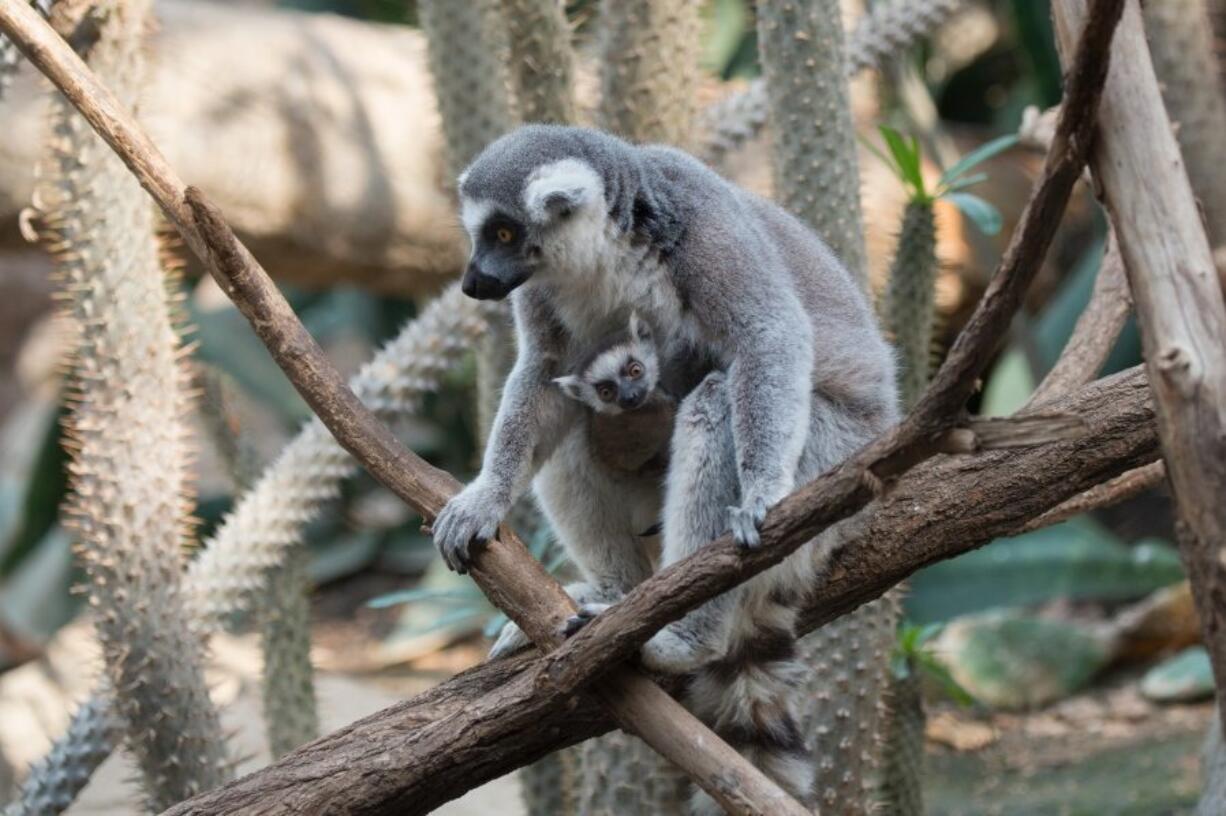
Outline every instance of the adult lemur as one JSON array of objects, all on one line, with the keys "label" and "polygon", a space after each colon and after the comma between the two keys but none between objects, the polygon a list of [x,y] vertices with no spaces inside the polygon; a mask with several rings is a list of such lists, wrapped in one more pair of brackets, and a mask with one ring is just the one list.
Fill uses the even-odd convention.
[{"label": "adult lemur", "polygon": [[[462,218],[474,245],[462,289],[479,300],[512,296],[519,354],[508,379],[479,476],[446,506],[433,525],[436,541],[450,566],[465,568],[471,543],[486,540],[538,470],[537,495],[561,538],[584,537],[586,586],[574,588],[580,603],[606,604],[646,577],[652,566],[639,552],[637,533],[656,520],[659,492],[643,485],[614,486],[591,475],[591,457],[568,429],[580,410],[551,381],[635,311],[654,331],[663,374],[682,401],[678,409],[663,505],[663,563],[676,562],[727,531],[745,547],[756,547],[766,510],[798,485],[829,468],[896,419],[893,360],[859,287],[822,241],[779,207],[739,189],[681,151],[658,146],[637,147],[605,134],[578,128],[529,125],[490,144],[459,179]],[[783,563],[660,631],[643,649],[643,661],[653,669],[696,673],[686,700],[696,714],[799,799],[809,798],[814,771],[795,721],[794,605],[814,581],[813,553],[806,546]],[[696,810],[718,812],[707,799],[696,803]]]}]

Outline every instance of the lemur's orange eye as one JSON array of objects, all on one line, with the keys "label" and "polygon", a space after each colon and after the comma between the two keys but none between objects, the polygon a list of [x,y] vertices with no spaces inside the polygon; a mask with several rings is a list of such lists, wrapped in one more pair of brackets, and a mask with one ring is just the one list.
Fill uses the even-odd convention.
[{"label": "lemur's orange eye", "polygon": [[644,372],[644,368],[642,364],[637,361],[631,361],[627,367],[627,375],[633,379],[637,379],[643,376]]},{"label": "lemur's orange eye", "polygon": [[596,387],[597,394],[600,399],[605,402],[611,402],[615,396],[615,390],[612,385],[604,384]]},{"label": "lemur's orange eye", "polygon": [[502,227],[496,231],[496,237],[499,242],[504,244],[509,243],[513,240],[514,234],[510,228]]}]

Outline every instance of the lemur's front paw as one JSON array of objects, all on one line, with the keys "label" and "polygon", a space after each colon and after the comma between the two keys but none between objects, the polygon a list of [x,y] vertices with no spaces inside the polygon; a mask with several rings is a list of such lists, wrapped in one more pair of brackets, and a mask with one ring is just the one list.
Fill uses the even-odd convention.
[{"label": "lemur's front paw", "polygon": [[765,519],[768,506],[767,502],[761,498],[749,499],[742,507],[728,507],[729,530],[737,544],[744,549],[756,549],[760,544],[760,529]]},{"label": "lemur's front paw", "polygon": [[565,637],[570,637],[581,629],[599,614],[611,607],[612,603],[594,603],[581,603],[576,613],[567,618],[561,628],[561,634]]},{"label": "lemur's front paw", "polygon": [[531,645],[530,640],[514,622],[508,621],[503,627],[497,639],[488,653],[488,659],[498,659],[519,651]]},{"label": "lemur's front paw", "polygon": [[502,508],[483,490],[474,484],[467,487],[448,502],[433,523],[432,528],[434,541],[449,568],[461,574],[466,573],[473,554],[473,545],[479,547],[495,536],[503,514]]},{"label": "lemur's front paw", "polygon": [[704,653],[695,642],[678,633],[673,624],[657,632],[641,649],[641,659],[643,666],[652,671],[668,674],[684,674],[694,671],[704,662]]}]

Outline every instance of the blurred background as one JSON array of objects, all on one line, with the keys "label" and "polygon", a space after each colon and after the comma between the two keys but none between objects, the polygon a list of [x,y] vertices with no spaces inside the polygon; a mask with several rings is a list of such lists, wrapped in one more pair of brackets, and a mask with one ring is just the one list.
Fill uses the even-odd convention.
[{"label": "blurred background", "polygon": [[[158,0],[152,76],[141,117],[176,169],[216,201],[283,289],[306,325],[347,375],[359,367],[456,274],[466,252],[453,207],[425,45],[412,0],[300,0],[293,2]],[[926,653],[928,800],[930,813],[1189,814],[1200,790],[1199,750],[1211,711],[1212,680],[1174,543],[1169,498],[1160,486],[1112,508],[986,547],[920,572],[911,582],[899,647]],[[29,205],[46,119],[45,85],[25,65],[0,105],[0,720],[0,802],[59,731],[96,672],[98,657],[75,585],[81,583],[59,515],[66,483],[61,435],[68,334],[56,312],[47,254],[23,239],[23,209]],[[418,519],[368,477],[350,478],[308,528],[313,657],[325,731],[479,662],[501,622],[472,585],[443,571]],[[852,83],[856,127],[876,145],[880,123],[918,138],[928,179],[993,137],[1017,133],[1027,107],[1045,110],[1060,98],[1060,71],[1045,0],[971,0],[882,74],[865,72]],[[189,262],[180,281],[199,397],[194,414],[198,539],[210,536],[247,482],[291,440],[310,413],[224,296]],[[1007,414],[1020,406],[1056,359],[1092,290],[1106,230],[1088,187],[1079,186],[1055,246],[973,408],[987,415]],[[938,329],[932,355],[939,360],[979,297],[1042,162],[1042,152],[1022,144],[985,161],[976,194],[1000,214],[999,232],[944,201],[937,203]],[[465,479],[478,464],[473,362],[454,370],[402,430],[414,451]],[[710,0],[703,5],[701,108],[736,92],[759,74],[751,0]],[[860,156],[871,280],[883,287],[908,194],[895,172],[867,149]],[[259,654],[251,621],[235,620],[230,635],[214,638],[211,680],[237,725],[258,701]],[[580,103],[591,107],[597,94],[591,26],[596,3],[583,0],[566,8],[578,35]],[[769,129],[726,160],[728,175],[769,196]],[[125,800],[121,765],[98,779],[72,813],[118,812]],[[1105,368],[1108,373],[1140,362],[1139,336],[1130,322]],[[539,531],[531,544],[552,563],[548,531]],[[255,732],[243,738],[254,759],[263,749]],[[863,11],[863,2],[847,0],[848,21]]]}]

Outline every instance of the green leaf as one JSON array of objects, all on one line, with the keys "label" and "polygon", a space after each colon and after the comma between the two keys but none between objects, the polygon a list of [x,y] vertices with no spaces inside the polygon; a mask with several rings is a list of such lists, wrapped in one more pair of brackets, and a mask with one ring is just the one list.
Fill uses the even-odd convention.
[{"label": "green leaf", "polygon": [[925,197],[924,185],[922,177],[918,144],[913,138],[909,145],[897,131],[881,125],[879,129],[893,157],[904,183],[910,186],[915,194],[919,197]]},{"label": "green leaf", "polygon": [[1124,544],[1109,530],[1086,515],[1072,520],[1006,540],[998,540],[981,549],[928,567],[913,576],[905,608],[909,621],[936,622],[991,608],[1033,606],[1058,598],[1120,602],[1136,599],[1183,579],[1184,572],[1176,549],[1153,540],[1134,546]]},{"label": "green leaf", "polygon": [[975,700],[972,694],[961,685],[953,676],[945,665],[934,655],[928,652],[920,652],[916,657],[916,663],[926,674],[935,680],[938,687],[949,697],[962,707],[968,707],[974,704]]},{"label": "green leaf", "polygon": [[1019,137],[1015,134],[1010,134],[993,140],[972,151],[943,173],[938,182],[940,188],[949,188],[964,174],[977,165],[1001,153],[1017,144]]},{"label": "green leaf", "polygon": [[945,187],[942,193],[943,196],[969,187],[987,180],[988,177],[986,173],[977,173],[957,180],[953,183]]},{"label": "green leaf", "polygon": [[1003,221],[1001,214],[994,206],[985,200],[970,193],[954,192],[944,196],[956,206],[986,235],[994,235],[1000,232]]}]

